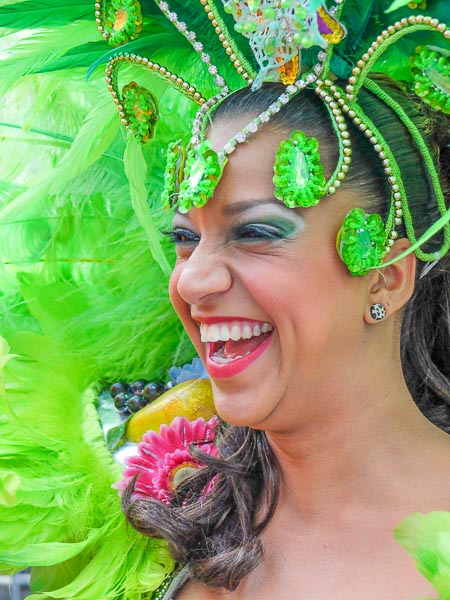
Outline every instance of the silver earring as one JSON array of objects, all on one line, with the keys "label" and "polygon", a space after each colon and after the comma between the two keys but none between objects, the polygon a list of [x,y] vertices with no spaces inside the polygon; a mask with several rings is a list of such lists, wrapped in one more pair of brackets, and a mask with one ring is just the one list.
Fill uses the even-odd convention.
[{"label": "silver earring", "polygon": [[371,305],[370,310],[371,317],[375,320],[382,320],[386,315],[386,311],[385,307],[381,304],[380,303],[376,303],[376,304]]}]

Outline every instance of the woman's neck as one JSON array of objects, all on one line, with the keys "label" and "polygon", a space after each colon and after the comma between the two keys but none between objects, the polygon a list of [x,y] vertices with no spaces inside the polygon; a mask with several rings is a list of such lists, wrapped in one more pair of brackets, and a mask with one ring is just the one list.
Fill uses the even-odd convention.
[{"label": "woman's neck", "polygon": [[[280,465],[283,480],[280,492],[280,505],[292,510],[306,521],[346,518],[347,513],[355,515],[358,510],[365,511],[371,506],[386,510],[403,506],[406,512],[420,509],[414,501],[427,493],[427,485],[432,487],[434,475],[429,469],[433,461],[450,461],[450,442],[447,436],[431,424],[421,415],[409,393],[399,368],[394,364],[381,376],[374,372],[372,377],[352,377],[351,395],[344,387],[322,391],[329,398],[312,398],[311,402],[321,407],[320,411],[311,411],[311,418],[303,422],[301,426],[288,431],[266,433]],[[444,446],[449,451],[442,453]]]}]

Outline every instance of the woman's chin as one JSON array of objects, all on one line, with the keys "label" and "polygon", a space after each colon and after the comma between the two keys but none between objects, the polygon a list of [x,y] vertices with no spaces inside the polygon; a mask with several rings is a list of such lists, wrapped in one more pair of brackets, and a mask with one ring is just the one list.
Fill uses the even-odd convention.
[{"label": "woman's chin", "polygon": [[257,395],[256,389],[252,394],[248,393],[243,393],[242,390],[235,393],[229,391],[225,392],[219,389],[212,382],[214,402],[217,412],[220,418],[229,424],[235,426],[244,426],[256,429],[264,429],[260,425],[266,418],[273,407],[268,408],[262,400],[261,395],[258,396],[258,402],[255,406],[255,399]]}]

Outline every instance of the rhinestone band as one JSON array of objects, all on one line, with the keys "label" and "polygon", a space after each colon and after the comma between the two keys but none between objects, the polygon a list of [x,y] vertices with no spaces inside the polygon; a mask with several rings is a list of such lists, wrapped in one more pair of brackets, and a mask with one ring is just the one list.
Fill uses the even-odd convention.
[{"label": "rhinestone band", "polygon": [[224,78],[220,74],[217,66],[212,63],[210,55],[205,51],[202,43],[196,40],[197,37],[195,32],[187,29],[186,23],[178,20],[178,16],[175,12],[171,11],[167,1],[154,0],[163,13],[176,28],[190,43],[196,52],[200,55],[201,61],[207,65],[209,73],[213,76],[215,81],[218,86],[228,93],[229,91]]},{"label": "rhinestone band", "polygon": [[238,56],[239,52],[231,37],[225,29],[223,24],[216,13],[214,6],[209,4],[207,0],[200,0],[200,2],[203,6],[206,13],[225,51],[236,70],[250,86],[254,82],[249,71],[249,66],[245,67]]}]

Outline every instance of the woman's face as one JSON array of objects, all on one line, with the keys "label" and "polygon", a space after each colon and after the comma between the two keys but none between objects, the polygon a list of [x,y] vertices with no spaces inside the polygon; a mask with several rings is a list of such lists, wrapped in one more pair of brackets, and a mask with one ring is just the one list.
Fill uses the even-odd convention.
[{"label": "woman's face", "polygon": [[[213,198],[202,208],[174,216],[173,228],[177,244],[177,259],[170,282],[170,293],[173,304],[212,380],[215,402],[219,415],[229,423],[276,431],[290,429],[323,407],[320,398],[338,387],[336,382],[353,376],[350,367],[360,355],[367,336],[363,316],[367,301],[365,278],[352,278],[338,257],[335,245],[336,234],[345,214],[359,202],[342,191],[312,208],[291,210],[274,198],[273,165],[278,144],[287,135],[263,130],[237,149],[231,156]],[[231,136],[230,124],[214,124],[210,138],[215,149],[220,150]],[[246,124],[247,118],[232,124],[236,131]]]}]

